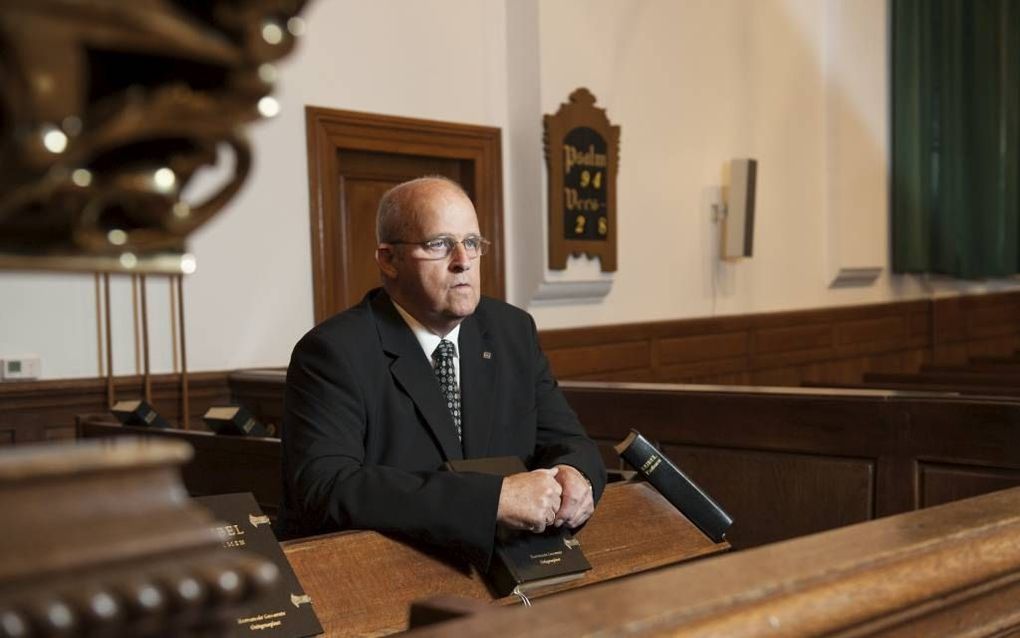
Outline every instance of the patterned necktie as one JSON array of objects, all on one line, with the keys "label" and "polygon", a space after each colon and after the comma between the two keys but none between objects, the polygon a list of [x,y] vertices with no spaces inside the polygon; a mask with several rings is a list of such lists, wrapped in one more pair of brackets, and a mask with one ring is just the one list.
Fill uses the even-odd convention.
[{"label": "patterned necktie", "polygon": [[455,349],[453,343],[443,338],[432,355],[435,362],[435,369],[442,393],[446,400],[454,423],[458,439],[462,441],[460,391],[454,366]]}]

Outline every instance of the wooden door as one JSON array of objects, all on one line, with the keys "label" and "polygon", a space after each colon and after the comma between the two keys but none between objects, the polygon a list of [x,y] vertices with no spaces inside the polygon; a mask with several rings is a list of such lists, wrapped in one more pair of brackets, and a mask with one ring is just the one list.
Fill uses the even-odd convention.
[{"label": "wooden door", "polygon": [[502,197],[499,129],[375,115],[308,107],[305,112],[308,136],[315,322],[319,322],[359,301],[367,290],[379,285],[379,274],[374,261],[376,208],[383,192],[402,181],[430,174],[444,175],[460,183],[475,204],[482,233],[493,241],[493,250],[481,259],[482,294],[504,298],[502,235]]}]

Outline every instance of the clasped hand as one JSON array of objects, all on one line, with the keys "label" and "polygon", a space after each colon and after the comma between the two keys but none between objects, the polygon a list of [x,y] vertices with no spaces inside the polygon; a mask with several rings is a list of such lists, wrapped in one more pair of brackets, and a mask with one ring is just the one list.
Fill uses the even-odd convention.
[{"label": "clasped hand", "polygon": [[592,490],[588,482],[578,470],[568,465],[559,465],[550,469],[539,469],[512,475],[504,478],[497,514],[497,522],[509,528],[541,533],[549,526],[559,527],[565,524],[570,528],[577,528],[590,517],[594,509]]}]

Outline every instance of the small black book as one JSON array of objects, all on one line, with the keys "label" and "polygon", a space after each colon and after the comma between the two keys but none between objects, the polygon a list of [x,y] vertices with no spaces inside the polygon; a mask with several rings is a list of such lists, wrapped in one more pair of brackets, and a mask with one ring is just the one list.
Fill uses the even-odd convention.
[{"label": "small black book", "polygon": [[632,429],[627,438],[615,447],[617,453],[666,498],[673,505],[704,533],[715,542],[723,541],[727,532],[734,520],[709,496],[682,471],[638,432]]},{"label": "small black book", "polygon": [[[486,576],[497,595],[501,597],[512,594],[521,596],[525,601],[527,593],[582,577],[592,567],[581,550],[580,543],[566,527],[549,527],[542,534],[498,528],[492,560]],[[529,471],[519,457],[491,457],[478,459],[453,460],[446,463],[446,469],[459,472],[474,472],[504,476]]]}]

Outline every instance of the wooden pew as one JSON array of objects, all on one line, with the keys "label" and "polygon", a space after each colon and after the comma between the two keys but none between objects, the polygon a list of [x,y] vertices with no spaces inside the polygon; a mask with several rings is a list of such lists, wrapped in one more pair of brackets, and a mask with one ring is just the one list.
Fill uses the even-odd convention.
[{"label": "wooden pew", "polygon": [[[411,602],[438,594],[455,595],[503,605],[516,603],[516,597],[496,599],[475,569],[374,532],[363,531],[338,533],[283,543],[284,552],[314,604],[327,636],[381,635],[406,630]],[[593,568],[584,578],[539,592],[541,596],[605,581],[724,551],[727,543],[715,544],[702,534],[646,483],[621,483],[608,486],[597,512],[577,536]]]},{"label": "wooden pew", "polygon": [[520,636],[556,638],[581,635],[762,637],[769,636],[1000,637],[1020,634],[1020,488],[1005,491],[698,562],[556,596],[528,608],[497,609],[411,632],[409,638],[440,636]]},{"label": "wooden pew", "polygon": [[1020,484],[1020,450],[1012,443],[1020,418],[1020,407],[1007,401],[875,391],[846,392],[701,386],[614,384],[566,382],[563,390],[593,437],[601,443],[608,466],[620,466],[610,446],[624,437],[630,427],[636,427],[658,442],[670,456],[731,511],[737,521],[731,539],[736,547],[747,547],[936,504]]},{"label": "wooden pew", "polygon": [[920,372],[966,372],[987,374],[988,373],[1000,373],[1010,375],[1015,375],[1020,374],[1020,360],[1002,359],[985,359],[987,360],[969,361],[965,364],[958,365],[924,364],[920,367]]},{"label": "wooden pew", "polygon": [[864,373],[862,382],[870,387],[908,386],[912,388],[938,390],[949,389],[963,394],[974,395],[1000,395],[1016,397],[1020,395],[1020,376],[983,372],[942,371],[911,373]]},{"label": "wooden pew", "polygon": [[209,432],[171,429],[164,430],[120,425],[108,415],[84,415],[76,418],[78,438],[87,439],[117,436],[134,436],[176,439],[188,442],[194,448],[194,457],[182,469],[183,482],[192,496],[245,492],[252,492],[264,513],[275,518],[281,498],[280,439],[268,438],[219,436]]},{"label": "wooden pew", "polygon": [[885,390],[912,394],[923,393],[927,395],[942,395],[942,398],[964,398],[968,400],[981,400],[985,398],[1002,401],[1012,401],[1019,395],[1014,387],[992,386],[957,385],[934,382],[917,381],[912,375],[908,377],[900,377],[893,381],[884,380],[872,381],[863,381],[859,383],[840,383],[804,382],[801,387],[821,389]]},{"label": "wooden pew", "polygon": [[1020,484],[1020,403],[880,391],[838,391],[797,388],[753,388],[564,382],[565,394],[593,438],[607,447],[633,426],[643,432],[733,515],[735,522],[729,538],[735,548],[745,548],[921,508]]},{"label": "wooden pew", "polygon": [[[632,426],[653,440],[732,514],[736,521],[729,537],[735,548],[746,548],[1020,485],[1020,446],[1015,445],[1020,427],[1020,402],[997,399],[874,390],[840,390],[582,382],[563,382],[561,388],[594,439],[599,443],[608,468],[621,466],[611,446],[624,438]],[[277,424],[282,414],[283,371],[236,372],[230,379],[234,400],[261,410],[257,417]]]}]

